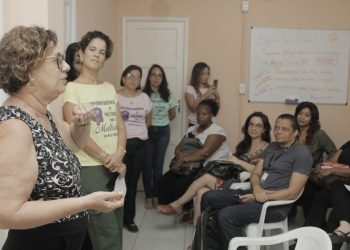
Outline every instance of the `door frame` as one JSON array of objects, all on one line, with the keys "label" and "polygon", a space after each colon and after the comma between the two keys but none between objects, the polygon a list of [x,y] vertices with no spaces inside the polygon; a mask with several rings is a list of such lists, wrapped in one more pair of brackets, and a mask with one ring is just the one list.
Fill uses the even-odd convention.
[{"label": "door frame", "polygon": [[189,22],[188,18],[184,18],[152,17],[135,17],[127,16],[122,18],[122,53],[123,59],[122,57],[122,62],[123,70],[127,66],[126,63],[127,29],[127,25],[129,21],[150,22],[181,22],[184,26],[184,39],[183,62],[183,74],[182,78],[183,86],[183,92],[181,98],[177,97],[182,100],[181,101],[182,106],[180,107],[181,111],[182,126],[181,131],[183,136],[186,132],[187,128],[187,108],[185,100],[185,88],[187,84],[187,72],[188,50],[188,26]]},{"label": "door frame", "polygon": [[4,30],[5,26],[4,28],[5,18],[4,4],[4,0],[0,0],[0,39],[1,39],[4,33]]},{"label": "door frame", "polygon": [[64,9],[65,19],[65,35],[64,48],[66,48],[70,43],[75,42],[76,42],[77,38],[76,35],[76,0],[66,0],[64,1],[64,5],[65,11]]}]

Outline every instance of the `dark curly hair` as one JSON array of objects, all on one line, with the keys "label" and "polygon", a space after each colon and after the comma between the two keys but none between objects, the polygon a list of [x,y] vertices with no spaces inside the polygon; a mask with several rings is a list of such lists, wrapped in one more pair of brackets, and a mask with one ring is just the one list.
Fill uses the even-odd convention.
[{"label": "dark curly hair", "polygon": [[106,44],[106,59],[110,58],[111,54],[112,56],[113,48],[113,43],[111,39],[107,35],[100,31],[89,31],[82,37],[80,43],[80,47],[83,52],[85,52],[86,49],[91,41],[96,38],[102,39]]},{"label": "dark curly hair", "polygon": [[5,34],[0,43],[0,86],[6,93],[10,94],[15,93],[30,81],[29,73],[31,68],[37,63],[39,59],[45,57],[48,49],[53,46],[57,46],[57,36],[53,31],[44,29],[44,28],[36,26],[27,27],[22,26],[15,27]]},{"label": "dark curly hair", "polygon": [[203,105],[209,107],[213,116],[216,117],[217,114],[219,110],[219,107],[216,101],[212,99],[204,99],[206,100],[202,100],[199,104],[198,103],[197,110],[199,106]]},{"label": "dark curly hair", "polygon": [[159,89],[158,91],[162,99],[166,102],[168,102],[170,97],[170,91],[168,87],[168,83],[167,80],[164,70],[160,65],[154,64],[153,64],[149,70],[148,73],[145,85],[143,91],[144,92],[150,97],[153,92],[153,91],[151,87],[150,79],[151,73],[154,68],[158,68],[161,72],[162,74],[162,81],[159,87]]},{"label": "dark curly hair", "polygon": [[318,130],[320,129],[321,125],[320,126],[319,115],[319,111],[317,107],[314,103],[310,102],[301,102],[296,108],[295,112],[294,117],[297,118],[297,116],[303,109],[308,108],[310,111],[311,115],[311,119],[309,127],[307,130],[306,140],[306,144],[309,145],[311,142],[313,138],[314,133]]},{"label": "dark curly hair", "polygon": [[268,143],[270,143],[271,139],[271,135],[270,134],[271,130],[271,126],[268,118],[264,113],[260,112],[254,112],[248,116],[243,127],[242,128],[242,133],[244,134],[244,138],[237,144],[236,148],[235,157],[239,157],[243,155],[249,151],[251,146],[252,141],[250,136],[248,132],[248,128],[251,120],[254,117],[259,117],[262,121],[264,129],[264,131],[262,135],[262,140],[263,140]]}]

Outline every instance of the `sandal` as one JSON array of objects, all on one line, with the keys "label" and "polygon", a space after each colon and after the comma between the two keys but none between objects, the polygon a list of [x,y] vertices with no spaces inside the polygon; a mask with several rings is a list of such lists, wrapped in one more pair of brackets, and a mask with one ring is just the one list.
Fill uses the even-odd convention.
[{"label": "sandal", "polygon": [[[334,231],[335,232],[329,234],[329,236],[333,244],[340,244],[346,242],[350,242],[350,232],[346,233],[345,233],[341,231],[338,230]],[[340,235],[336,234],[339,233],[340,233]]]},{"label": "sandal", "polygon": [[177,201],[174,202],[166,205],[159,205],[157,208],[158,211],[162,213],[167,215],[176,214],[181,214],[182,212],[182,208],[181,206],[177,206],[180,208],[177,209],[172,205],[175,204],[177,205]]}]

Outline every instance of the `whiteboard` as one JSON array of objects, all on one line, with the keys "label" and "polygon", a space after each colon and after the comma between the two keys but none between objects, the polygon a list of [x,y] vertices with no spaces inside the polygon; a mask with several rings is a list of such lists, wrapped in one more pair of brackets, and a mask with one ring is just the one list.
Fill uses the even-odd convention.
[{"label": "whiteboard", "polygon": [[285,29],[252,27],[251,32],[250,74],[249,91],[249,100],[253,102],[286,102],[286,100],[292,100],[297,102],[306,101],[311,101],[316,103],[337,104],[347,104],[347,89],[348,83],[349,61],[350,31],[338,30]]}]

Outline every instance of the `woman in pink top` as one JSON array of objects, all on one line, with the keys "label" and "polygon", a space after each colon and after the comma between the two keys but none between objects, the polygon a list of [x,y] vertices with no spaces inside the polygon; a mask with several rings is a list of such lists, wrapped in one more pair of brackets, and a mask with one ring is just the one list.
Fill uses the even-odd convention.
[{"label": "woman in pink top", "polygon": [[140,82],[142,75],[142,70],[139,66],[133,65],[129,65],[123,72],[121,77],[120,84],[123,88],[116,93],[118,93],[119,101],[122,117],[125,123],[127,135],[126,152],[124,157],[124,161],[127,167],[125,178],[127,189],[124,206],[124,227],[131,232],[137,232],[138,228],[134,221],[136,210],[135,205],[135,201],[137,189],[137,183],[146,160],[147,153],[148,127],[150,126],[152,117],[152,103],[148,95],[140,91]]},{"label": "woman in pink top", "polygon": [[210,68],[207,64],[203,62],[198,62],[200,63],[195,64],[193,68],[190,83],[186,88],[185,97],[186,102],[188,109],[188,126],[197,125],[196,110],[198,105],[202,100],[209,99],[215,99],[217,103],[220,107],[220,97],[218,92],[216,86],[210,86],[208,82],[210,75]]}]

